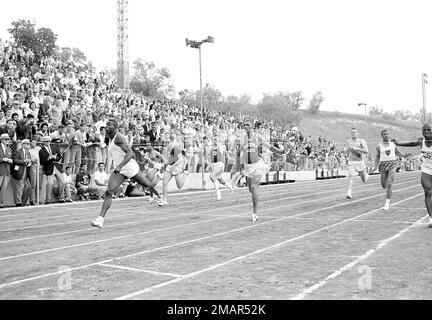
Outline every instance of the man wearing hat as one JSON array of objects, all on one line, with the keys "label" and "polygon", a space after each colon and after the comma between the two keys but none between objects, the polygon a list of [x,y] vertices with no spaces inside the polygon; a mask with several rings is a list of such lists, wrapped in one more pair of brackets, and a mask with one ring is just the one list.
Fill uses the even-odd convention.
[{"label": "man wearing hat", "polygon": [[[20,207],[24,205],[23,199],[27,200],[30,189],[28,185],[26,186],[27,177],[29,174],[28,168],[31,167],[32,163],[30,154],[28,150],[30,145],[30,140],[25,139],[22,141],[18,140],[17,144],[17,148],[12,152],[12,158],[13,162],[11,166],[11,175],[13,179],[13,192],[14,202],[17,207]],[[23,198],[23,193],[25,191],[26,194]],[[22,147],[26,144],[26,148]]]},{"label": "man wearing hat", "polygon": [[12,152],[9,146],[11,142],[11,139],[7,133],[0,134],[0,208],[4,208],[4,202],[6,195],[6,191],[10,178],[10,164],[12,164]]},{"label": "man wearing hat", "polygon": [[42,139],[43,146],[39,152],[40,163],[43,167],[43,171],[47,178],[46,200],[45,204],[51,204],[51,195],[53,186],[53,182],[54,176],[57,180],[59,189],[59,198],[60,202],[65,202],[64,195],[64,184],[62,172],[62,168],[60,163],[61,157],[60,149],[58,145],[54,144],[50,145],[51,139],[49,136],[44,136]]}]

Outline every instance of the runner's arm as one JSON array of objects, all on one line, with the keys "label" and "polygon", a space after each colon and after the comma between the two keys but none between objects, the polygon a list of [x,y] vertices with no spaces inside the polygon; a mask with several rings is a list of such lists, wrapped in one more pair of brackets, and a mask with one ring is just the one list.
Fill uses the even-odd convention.
[{"label": "runner's arm", "polygon": [[421,146],[422,144],[423,138],[419,138],[417,141],[411,142],[407,142],[401,143],[403,142],[399,142],[396,140],[392,140],[392,141],[396,146],[409,147]]},{"label": "runner's arm", "polygon": [[397,156],[404,158],[411,156],[411,154],[409,153],[403,154],[399,151],[397,147],[395,147],[395,152]]},{"label": "runner's arm", "polygon": [[353,150],[360,153],[368,154],[368,148],[367,144],[365,140],[361,139],[361,146],[362,146],[361,148],[355,147],[352,148],[352,150]]},{"label": "runner's arm", "polygon": [[269,144],[267,140],[264,137],[260,136],[259,135],[260,139],[260,143],[267,148],[272,152],[276,153],[281,155],[285,153],[283,149],[282,150],[275,147]]},{"label": "runner's arm", "polygon": [[376,147],[376,150],[375,165],[372,171],[373,172],[374,172],[378,169],[380,160],[380,148],[378,144]]}]

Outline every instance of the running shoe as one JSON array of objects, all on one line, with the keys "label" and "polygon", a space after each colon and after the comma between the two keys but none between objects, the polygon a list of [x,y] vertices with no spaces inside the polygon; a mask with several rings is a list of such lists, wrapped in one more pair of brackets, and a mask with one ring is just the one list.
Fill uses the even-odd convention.
[{"label": "running shoe", "polygon": [[252,222],[256,222],[258,219],[258,215],[256,214],[252,214],[251,220]]},{"label": "running shoe", "polygon": [[91,222],[91,225],[94,227],[102,228],[103,227],[104,219],[104,218],[100,216],[99,215],[96,219]]},{"label": "running shoe", "polygon": [[150,197],[148,201],[150,202],[154,202],[152,201],[156,200],[152,197]]},{"label": "running shoe", "polygon": [[168,205],[168,202],[164,200],[160,200],[158,203],[158,206],[164,206]]}]

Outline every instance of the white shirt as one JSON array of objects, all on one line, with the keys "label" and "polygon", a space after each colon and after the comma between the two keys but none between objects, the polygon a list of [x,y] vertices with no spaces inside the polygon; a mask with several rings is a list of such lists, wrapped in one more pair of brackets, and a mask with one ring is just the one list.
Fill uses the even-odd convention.
[{"label": "white shirt", "polygon": [[[100,172],[98,169],[93,175],[94,181],[97,182],[104,184],[108,182],[108,176],[106,172]],[[98,186],[100,185],[95,184]]]},{"label": "white shirt", "polygon": [[396,160],[396,156],[395,152],[396,146],[393,142],[389,142],[391,143],[387,146],[382,145],[384,144],[379,143],[380,151],[380,161],[394,161]]},{"label": "white shirt", "polygon": [[431,147],[427,147],[425,143],[425,139],[423,139],[421,151],[421,154],[423,162],[421,168],[421,172],[431,175],[432,175],[432,145]]}]

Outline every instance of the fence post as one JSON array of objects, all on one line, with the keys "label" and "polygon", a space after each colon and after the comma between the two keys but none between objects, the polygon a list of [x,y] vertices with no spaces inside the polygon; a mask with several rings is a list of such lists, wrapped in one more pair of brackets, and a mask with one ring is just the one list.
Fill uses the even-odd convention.
[{"label": "fence post", "polygon": [[37,206],[39,206],[40,200],[40,192],[39,183],[40,185],[39,176],[39,162],[37,162],[36,165],[36,196]]}]

